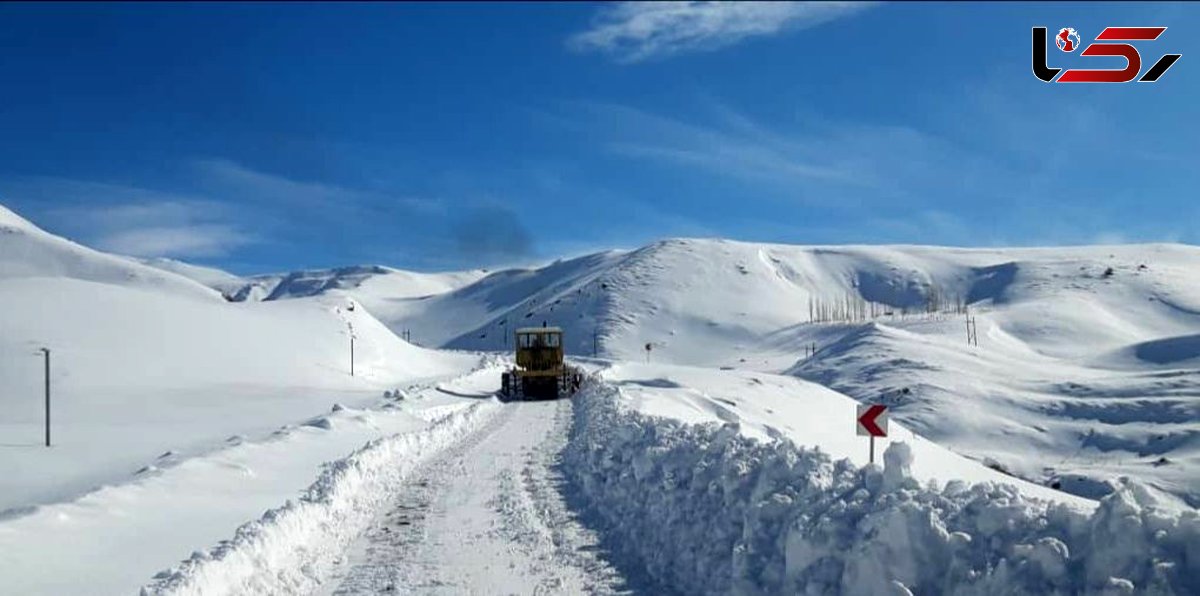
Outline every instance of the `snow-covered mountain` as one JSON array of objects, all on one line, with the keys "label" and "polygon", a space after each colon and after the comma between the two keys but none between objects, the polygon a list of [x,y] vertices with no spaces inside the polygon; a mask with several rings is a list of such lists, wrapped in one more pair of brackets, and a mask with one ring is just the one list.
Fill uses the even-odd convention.
[{"label": "snow-covered mountain", "polygon": [[[1200,504],[1200,427],[1200,248],[1168,244],[1047,248],[981,249],[911,246],[812,247],[676,238],[631,251],[611,251],[553,263],[540,268],[497,271],[454,289],[419,297],[390,294],[384,286],[364,282],[340,288],[396,332],[407,330],[421,344],[464,349],[507,350],[512,327],[547,323],[565,328],[568,353],[694,365],[781,371],[820,382],[864,401],[888,402],[896,416],[922,434],[1001,470],[1089,497],[1107,493],[1107,481],[1124,474],[1149,481],[1152,488]],[[973,317],[979,346],[967,346],[966,316]]]},{"label": "snow-covered mountain", "polygon": [[[1168,244],[1025,249],[969,249],[911,246],[812,247],[691,239],[664,240],[633,251],[609,251],[556,262],[538,268],[427,274],[371,265],[242,278],[173,261],[152,260],[149,266],[91,250],[43,232],[10,212],[2,211],[0,274],[25,281],[5,284],[11,312],[38,302],[69,312],[89,313],[88,307],[55,303],[81,296],[115,311],[89,324],[113,334],[130,318],[151,316],[163,330],[205,319],[190,313],[124,299],[136,287],[210,305],[215,319],[203,343],[237,342],[252,348],[226,350],[217,369],[181,365],[171,378],[223,379],[263,361],[244,354],[271,351],[260,343],[288,337],[302,345],[323,334],[304,331],[281,313],[323,304],[333,334],[349,312],[425,346],[507,351],[512,327],[547,324],[565,327],[569,354],[781,372],[813,380],[864,401],[883,401],[913,430],[999,469],[1085,496],[1104,495],[1112,478],[1128,474],[1195,506],[1199,501],[1200,409],[1200,248]],[[324,340],[322,362],[337,362],[342,346]],[[979,346],[967,346],[966,316],[973,317]],[[106,284],[97,290],[57,289],[82,282]],[[257,374],[295,369],[267,361]],[[33,288],[16,298],[16,288],[41,283],[55,288]],[[9,329],[35,329],[29,316]],[[268,329],[258,328],[274,316],[284,318]],[[135,360],[134,353],[108,355]]]}]

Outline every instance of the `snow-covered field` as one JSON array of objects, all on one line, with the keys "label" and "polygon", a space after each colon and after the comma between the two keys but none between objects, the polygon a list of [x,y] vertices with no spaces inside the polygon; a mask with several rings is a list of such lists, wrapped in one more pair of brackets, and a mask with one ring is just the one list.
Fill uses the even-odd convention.
[{"label": "snow-covered field", "polygon": [[[709,240],[669,240],[631,251],[604,252],[532,268],[423,274],[369,265],[246,277],[166,259],[140,260],[104,254],[49,234],[0,206],[0,577],[4,593],[322,593],[480,591],[497,581],[510,591],[737,593],[1100,593],[1200,591],[1200,248],[1178,245],[971,250],[934,247],[804,247]],[[567,349],[594,377],[575,403],[502,405],[492,398],[505,358],[479,352],[509,351],[511,328],[544,323],[566,328]],[[877,444],[877,467],[867,466],[867,440],[854,434],[853,414],[858,401],[884,403],[893,411],[891,435]],[[42,448],[42,346],[53,350],[54,447]],[[979,344],[967,346],[966,317],[975,321]],[[350,331],[354,334],[355,374],[350,376]],[[405,508],[423,502],[418,524]]]}]

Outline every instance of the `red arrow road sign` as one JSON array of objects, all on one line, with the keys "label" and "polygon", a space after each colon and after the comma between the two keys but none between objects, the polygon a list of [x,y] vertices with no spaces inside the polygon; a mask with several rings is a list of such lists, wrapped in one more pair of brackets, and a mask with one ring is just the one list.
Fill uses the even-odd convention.
[{"label": "red arrow road sign", "polygon": [[857,409],[857,435],[862,436],[886,437],[888,424],[887,410],[887,406],[881,405],[872,405],[860,404]]}]

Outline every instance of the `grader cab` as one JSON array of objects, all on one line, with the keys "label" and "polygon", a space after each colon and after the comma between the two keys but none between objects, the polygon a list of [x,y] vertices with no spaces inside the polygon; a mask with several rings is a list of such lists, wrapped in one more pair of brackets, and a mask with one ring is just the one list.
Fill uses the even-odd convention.
[{"label": "grader cab", "polygon": [[563,332],[560,327],[542,327],[519,328],[515,332],[516,366],[502,375],[502,395],[511,399],[553,399],[570,396],[578,389],[581,377],[578,371],[564,363]]}]

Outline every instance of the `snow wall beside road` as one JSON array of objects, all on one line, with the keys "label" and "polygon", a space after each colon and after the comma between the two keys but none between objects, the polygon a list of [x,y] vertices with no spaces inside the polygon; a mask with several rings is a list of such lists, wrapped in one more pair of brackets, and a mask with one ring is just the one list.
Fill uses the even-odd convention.
[{"label": "snow wall beside road", "polygon": [[618,388],[594,380],[575,400],[575,418],[564,464],[570,481],[619,561],[634,562],[656,582],[687,594],[827,594],[1200,593],[1200,516],[1194,510],[1174,515],[1157,510],[1149,493],[1126,481],[1093,512],[1081,512],[1066,505],[1028,499],[1006,484],[949,482],[942,486],[922,486],[907,473],[912,456],[906,444],[892,444],[884,454],[884,466],[858,467],[786,441],[766,443],[741,436],[735,424],[693,426],[673,420],[647,416],[621,406]]}]

